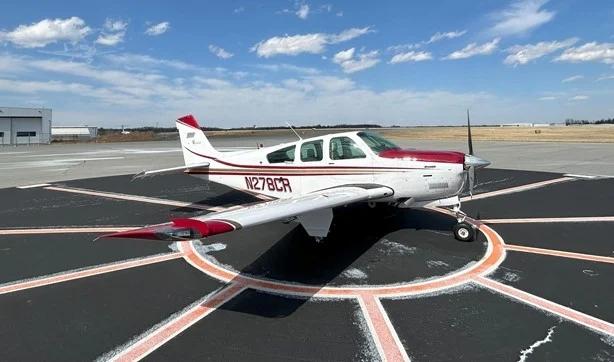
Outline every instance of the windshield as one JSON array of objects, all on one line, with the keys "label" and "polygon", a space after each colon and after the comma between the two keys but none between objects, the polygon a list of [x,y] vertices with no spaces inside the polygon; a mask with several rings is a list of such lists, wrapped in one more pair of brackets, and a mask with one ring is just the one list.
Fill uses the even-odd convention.
[{"label": "windshield", "polygon": [[385,150],[394,149],[399,149],[400,147],[388,140],[376,134],[367,132],[359,132],[358,135],[375,153],[378,153]]}]

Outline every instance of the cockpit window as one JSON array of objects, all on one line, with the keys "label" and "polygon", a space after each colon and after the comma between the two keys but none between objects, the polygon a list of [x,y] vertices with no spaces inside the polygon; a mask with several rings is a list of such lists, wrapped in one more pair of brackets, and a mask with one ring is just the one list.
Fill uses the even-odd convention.
[{"label": "cockpit window", "polygon": [[330,147],[329,151],[331,160],[339,160],[361,158],[365,158],[366,156],[364,153],[356,144],[351,138],[347,137],[335,137],[330,140]]},{"label": "cockpit window", "polygon": [[394,149],[399,149],[400,147],[388,140],[376,134],[367,132],[359,132],[358,135],[375,153],[378,153],[385,150]]},{"label": "cockpit window", "polygon": [[296,146],[289,146],[291,147],[286,147],[272,152],[267,155],[267,159],[269,163],[274,163],[293,162],[295,157],[295,150]]},{"label": "cockpit window", "polygon": [[323,158],[323,140],[316,140],[314,141],[310,141],[306,142],[301,145],[301,161],[306,162],[321,161]]}]

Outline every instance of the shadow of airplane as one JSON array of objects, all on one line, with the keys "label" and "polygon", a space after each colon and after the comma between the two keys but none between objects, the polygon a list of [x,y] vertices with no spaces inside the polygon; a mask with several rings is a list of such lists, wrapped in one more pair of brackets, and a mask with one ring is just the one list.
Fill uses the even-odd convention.
[{"label": "shadow of airplane", "polygon": [[[317,243],[298,225],[284,235],[252,262],[240,269],[240,276],[255,276],[288,282],[306,284],[320,288],[328,285],[385,236],[398,230],[407,229],[419,230],[427,229],[449,234],[452,242],[447,247],[462,249],[467,244],[454,241],[451,230],[455,222],[453,218],[433,211],[410,209],[399,209],[391,207],[378,207],[372,210],[365,205],[354,205],[333,210],[335,214],[334,225],[325,242]],[[245,291],[238,296],[224,304],[221,309],[273,318],[283,318],[293,313],[313,296],[296,297],[292,302],[282,308],[258,302],[257,293]],[[247,304],[244,298],[255,299]]]}]

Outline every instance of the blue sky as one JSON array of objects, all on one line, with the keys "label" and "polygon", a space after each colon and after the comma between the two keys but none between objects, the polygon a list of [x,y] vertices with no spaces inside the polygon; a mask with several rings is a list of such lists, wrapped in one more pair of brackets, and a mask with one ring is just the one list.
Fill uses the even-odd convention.
[{"label": "blue sky", "polygon": [[614,4],[609,0],[576,0],[450,1],[385,1],[381,2],[317,1],[132,2],[128,1],[25,1],[5,3],[0,14],[0,104],[8,106],[41,106],[53,108],[55,125],[84,124],[106,126],[172,125],[177,116],[192,112],[208,126],[233,126],[293,124],[378,123],[383,125],[462,124],[465,107],[471,109],[475,123],[560,122],[567,118],[596,119],[614,116]]}]

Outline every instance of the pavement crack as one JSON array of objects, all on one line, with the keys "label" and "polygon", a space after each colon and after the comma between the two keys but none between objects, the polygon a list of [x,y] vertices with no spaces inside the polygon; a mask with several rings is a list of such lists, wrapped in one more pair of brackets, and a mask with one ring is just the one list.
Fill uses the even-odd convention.
[{"label": "pavement crack", "polygon": [[556,327],[557,326],[554,326],[549,329],[547,334],[546,337],[533,343],[533,344],[526,349],[522,350],[519,357],[518,362],[524,362],[528,359],[526,358],[533,353],[535,349],[542,345],[552,341],[552,336]]}]

